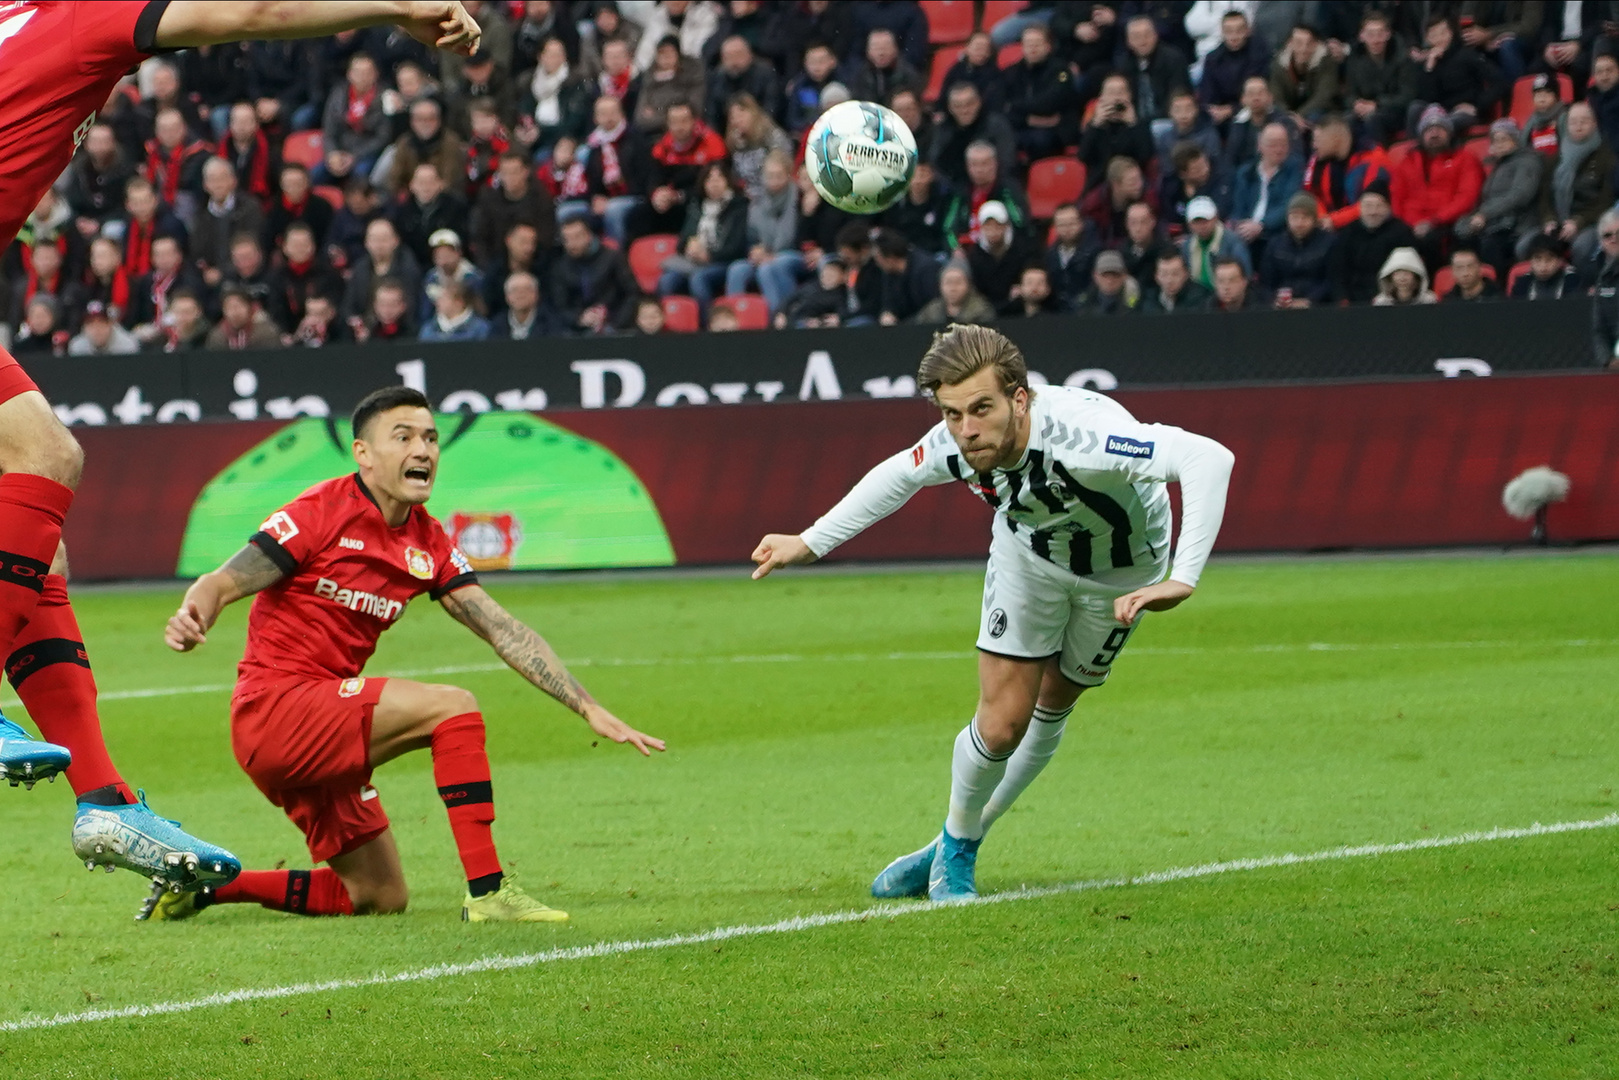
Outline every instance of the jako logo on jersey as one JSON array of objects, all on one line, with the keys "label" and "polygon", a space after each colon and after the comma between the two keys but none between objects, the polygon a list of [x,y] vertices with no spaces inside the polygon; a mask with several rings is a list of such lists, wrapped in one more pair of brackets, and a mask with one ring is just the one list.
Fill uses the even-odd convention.
[{"label": "jako logo on jersey", "polygon": [[260,531],[266,533],[280,544],[284,544],[299,533],[299,528],[286,512],[278,511],[263,523]]},{"label": "jako logo on jersey", "polygon": [[1113,435],[1109,435],[1106,440],[1105,451],[1110,454],[1121,456],[1146,459],[1150,459],[1154,454],[1155,443],[1150,441],[1139,441],[1124,437]]},{"label": "jako logo on jersey", "polygon": [[988,633],[991,638],[997,639],[1003,636],[1007,629],[1008,623],[1007,615],[1003,609],[997,608],[991,612],[988,624]]},{"label": "jako logo on jersey", "polygon": [[330,600],[342,607],[374,616],[385,622],[391,622],[398,618],[405,606],[402,602],[366,592],[339,587],[332,579],[320,578],[313,593],[318,597]]},{"label": "jako logo on jersey", "polygon": [[341,537],[339,541],[339,547],[341,548],[359,551],[364,550],[365,546],[363,541],[354,539],[347,537]]},{"label": "jako logo on jersey", "polygon": [[362,677],[344,679],[339,686],[337,695],[341,698],[349,698],[357,696],[362,692],[366,680]]},{"label": "jako logo on jersey", "polygon": [[423,580],[429,580],[433,577],[434,569],[434,560],[429,553],[413,547],[407,547],[404,551],[406,569],[413,577]]}]

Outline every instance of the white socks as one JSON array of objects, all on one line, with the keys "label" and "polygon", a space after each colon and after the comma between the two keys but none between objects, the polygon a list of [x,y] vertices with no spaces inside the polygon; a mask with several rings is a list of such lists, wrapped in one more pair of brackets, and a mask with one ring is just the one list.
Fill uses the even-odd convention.
[{"label": "white socks", "polygon": [[955,741],[952,765],[952,780],[948,812],[945,824],[947,831],[958,839],[979,840],[984,831],[982,819],[985,806],[1007,770],[1007,763],[1012,754],[991,755],[985,747],[977,731],[975,718],[960,732]]},{"label": "white socks", "polygon": [[1031,723],[1022,740],[1004,767],[1004,777],[995,788],[983,809],[979,826],[979,837],[1013,805],[1016,800],[1041,772],[1054,754],[1062,738],[1072,706],[1058,712],[1036,705]]}]

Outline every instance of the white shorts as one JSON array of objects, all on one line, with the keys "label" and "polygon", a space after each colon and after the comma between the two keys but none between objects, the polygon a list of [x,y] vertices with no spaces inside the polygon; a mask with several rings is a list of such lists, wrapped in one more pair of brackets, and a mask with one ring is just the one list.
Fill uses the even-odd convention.
[{"label": "white shorts", "polygon": [[1107,678],[1113,663],[1145,614],[1138,615],[1135,626],[1124,626],[1113,617],[1114,599],[1161,578],[1165,567],[1132,568],[1108,574],[1126,583],[1116,584],[1078,576],[1034,554],[1021,541],[1012,537],[997,520],[986,571],[978,649],[991,654],[1022,659],[1059,658],[1059,669],[1067,680],[1084,687],[1100,686]]}]

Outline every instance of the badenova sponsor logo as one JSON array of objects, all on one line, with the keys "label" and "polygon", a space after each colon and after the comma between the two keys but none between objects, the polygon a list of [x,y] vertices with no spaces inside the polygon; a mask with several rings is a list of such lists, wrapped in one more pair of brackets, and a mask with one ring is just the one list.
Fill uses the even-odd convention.
[{"label": "badenova sponsor logo", "polygon": [[1150,459],[1154,454],[1155,443],[1151,441],[1140,441],[1117,435],[1109,435],[1106,440],[1105,451],[1110,454],[1121,456],[1146,459]]}]

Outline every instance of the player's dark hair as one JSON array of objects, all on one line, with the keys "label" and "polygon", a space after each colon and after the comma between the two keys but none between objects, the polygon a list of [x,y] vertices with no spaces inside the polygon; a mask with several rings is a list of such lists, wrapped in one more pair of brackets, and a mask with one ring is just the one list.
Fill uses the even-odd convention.
[{"label": "player's dark hair", "polygon": [[1017,345],[996,330],[984,326],[953,323],[935,335],[919,366],[918,385],[931,400],[940,386],[958,384],[987,368],[995,369],[1003,391],[1009,396],[1018,388],[1029,389],[1026,363]]},{"label": "player's dark hair", "polygon": [[431,410],[431,404],[425,395],[411,387],[396,385],[375,390],[362,399],[353,412],[351,420],[351,431],[354,438],[359,440],[373,418],[382,413],[399,407],[416,407]]}]

